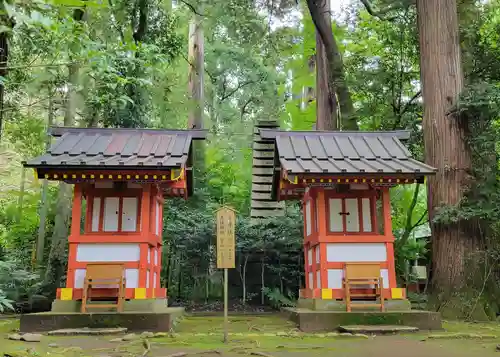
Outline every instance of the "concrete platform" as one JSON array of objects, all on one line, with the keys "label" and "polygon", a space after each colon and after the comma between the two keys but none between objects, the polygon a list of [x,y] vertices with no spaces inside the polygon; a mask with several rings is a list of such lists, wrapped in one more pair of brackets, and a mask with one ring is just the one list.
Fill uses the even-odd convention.
[{"label": "concrete platform", "polygon": [[416,332],[420,330],[416,327],[409,326],[387,325],[344,325],[339,327],[339,331],[349,333],[356,334],[369,334],[367,335],[376,334],[384,334],[405,333]]},{"label": "concrete platform", "polygon": [[282,313],[289,319],[294,322],[301,331],[308,332],[330,332],[337,331],[341,325],[395,325],[416,327],[420,330],[442,330],[442,324],[440,314],[436,312],[420,311],[390,311],[386,312],[374,311],[355,311],[351,312],[341,311],[336,311],[314,310],[302,308],[283,308]]},{"label": "concrete platform", "polygon": [[125,312],[121,313],[111,312],[87,313],[70,313],[48,312],[22,315],[20,319],[20,332],[47,332],[62,329],[89,328],[114,328],[121,327],[133,332],[149,331],[154,332],[168,332],[173,326],[174,320],[183,314],[184,308],[170,307],[161,312]]}]

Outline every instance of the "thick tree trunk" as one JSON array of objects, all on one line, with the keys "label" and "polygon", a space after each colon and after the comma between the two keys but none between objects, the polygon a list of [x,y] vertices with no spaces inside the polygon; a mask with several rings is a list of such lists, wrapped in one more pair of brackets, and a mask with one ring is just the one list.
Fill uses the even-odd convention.
[{"label": "thick tree trunk", "polygon": [[196,15],[192,15],[194,16],[189,25],[189,47],[188,51],[189,69],[189,94],[193,107],[189,114],[188,128],[202,129],[203,125],[204,93],[204,36],[200,16]]},{"label": "thick tree trunk", "polygon": [[326,56],[325,49],[320,36],[316,30],[316,110],[316,130],[338,130],[337,119],[337,100],[335,91],[331,92],[328,84],[329,72],[328,61]]},{"label": "thick tree trunk", "polygon": [[[204,35],[202,25],[202,20],[201,16],[194,14],[189,26],[188,60],[189,62],[189,74],[188,93],[191,103],[192,108],[189,114],[188,121],[188,129],[203,129],[204,100]],[[195,176],[199,184],[203,175],[205,158],[204,153],[204,142],[199,140],[193,144],[194,154],[194,166],[197,173]]]},{"label": "thick tree trunk", "polygon": [[317,31],[320,36],[325,49],[325,53],[328,63],[329,70],[328,75],[328,84],[330,93],[337,93],[339,107],[340,107],[341,124],[343,130],[357,130],[359,129],[354,109],[353,103],[345,77],[343,60],[332,30],[330,16],[329,2],[326,0],[307,0],[307,4]]},{"label": "thick tree trunk", "polygon": [[[421,77],[423,91],[424,111],[423,126],[426,162],[438,169],[436,176],[429,178],[429,213],[431,222],[440,206],[457,206],[464,196],[468,178],[467,172],[471,166],[470,149],[465,140],[467,125],[460,119],[451,115],[450,111],[456,103],[463,86],[456,0],[417,0],[418,24],[420,36]],[[480,239],[475,235],[465,231],[468,227],[466,222],[461,221],[453,223],[432,222],[432,283],[433,293],[439,303],[450,297],[451,292],[459,290],[464,281],[464,270],[467,254],[473,252],[479,247]]]}]

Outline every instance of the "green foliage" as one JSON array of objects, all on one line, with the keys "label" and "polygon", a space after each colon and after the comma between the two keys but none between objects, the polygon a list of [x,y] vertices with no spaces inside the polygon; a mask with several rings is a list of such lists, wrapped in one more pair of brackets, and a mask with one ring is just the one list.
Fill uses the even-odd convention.
[{"label": "green foliage", "polygon": [[2,303],[2,296],[6,307],[9,307],[8,303],[30,297],[35,293],[39,286],[38,275],[25,270],[24,266],[17,261],[13,260],[8,260],[4,261],[0,261],[0,306]]},{"label": "green foliage", "polygon": [[282,307],[293,307],[296,305],[293,299],[293,295],[289,292],[285,295],[277,287],[272,289],[270,288],[263,288],[263,291],[266,297],[268,298],[270,305],[276,309],[280,309]]},{"label": "green foliage", "polygon": [[4,292],[0,289],[0,313],[3,313],[7,311],[7,310],[14,311],[13,300],[7,298]]}]

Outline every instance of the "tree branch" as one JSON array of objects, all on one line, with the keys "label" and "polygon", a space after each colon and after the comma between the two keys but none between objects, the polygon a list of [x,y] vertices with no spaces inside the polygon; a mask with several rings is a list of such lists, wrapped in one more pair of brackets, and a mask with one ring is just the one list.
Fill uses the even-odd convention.
[{"label": "tree branch", "polygon": [[418,221],[411,227],[411,231],[412,230],[421,225],[425,223],[423,221],[426,216],[427,216],[428,212],[427,208],[422,214]]},{"label": "tree branch", "polygon": [[255,83],[255,81],[246,81],[248,82],[239,83],[236,88],[232,90],[228,93],[222,96],[220,100],[220,102],[221,102],[229,98],[230,97],[240,89],[247,85]]},{"label": "tree branch", "polygon": [[384,9],[376,10],[374,6],[371,2],[371,0],[360,0],[369,14],[380,19],[380,20],[393,21],[396,17],[397,16],[387,17],[386,18],[387,13],[388,13],[401,7],[398,5],[389,6]]},{"label": "tree branch", "polygon": [[397,116],[395,123],[394,121],[393,130],[394,130],[398,129],[400,125],[402,117],[409,109],[410,105],[412,105],[416,99],[417,100],[420,97],[422,93],[420,89],[417,93],[415,93],[405,105],[402,109]]},{"label": "tree branch", "polygon": [[193,5],[188,2],[184,0],[179,0],[180,2],[184,4],[195,14],[199,16],[206,17],[210,17],[210,16],[199,12]]}]

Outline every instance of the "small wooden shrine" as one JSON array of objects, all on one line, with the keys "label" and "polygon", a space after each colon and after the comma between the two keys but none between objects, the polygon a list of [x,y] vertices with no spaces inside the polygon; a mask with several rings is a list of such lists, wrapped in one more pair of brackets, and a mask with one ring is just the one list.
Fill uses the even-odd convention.
[{"label": "small wooden shrine", "polygon": [[384,311],[384,300],[405,299],[405,290],[397,287],[394,257],[394,237],[392,231],[390,198],[389,189],[397,185],[424,182],[424,177],[435,173],[435,169],[412,158],[410,153],[400,140],[409,138],[409,133],[404,131],[384,132],[328,132],[324,131],[296,132],[260,129],[260,137],[274,140],[274,169],[272,198],[277,201],[300,199],[303,204],[304,224],[305,288],[300,291],[301,299],[344,300],[348,311],[355,307],[354,300],[379,301],[362,307],[375,306]]},{"label": "small wooden shrine", "polygon": [[[197,130],[103,129],[99,128],[50,128],[50,134],[57,138],[46,154],[25,163],[25,167],[33,168],[39,178],[64,182],[74,185],[73,202],[71,210],[71,230],[68,238],[69,249],[66,286],[57,290],[57,299],[53,305],[53,311],[80,311],[84,314],[92,308],[115,308],[120,312],[124,310],[124,304],[138,300],[166,300],[167,293],[160,283],[160,275],[162,260],[162,247],[163,213],[165,198],[174,197],[188,198],[193,192],[192,141],[205,139],[205,131]],[[100,300],[114,302],[107,304],[90,304]]]}]

